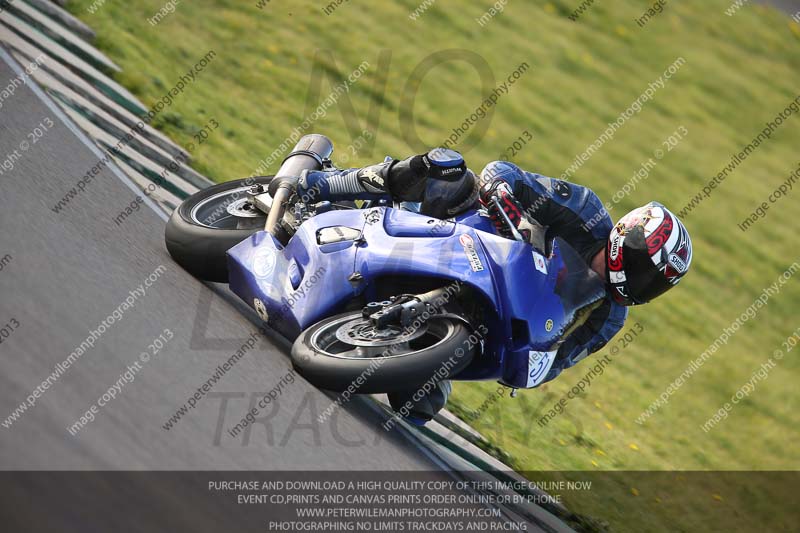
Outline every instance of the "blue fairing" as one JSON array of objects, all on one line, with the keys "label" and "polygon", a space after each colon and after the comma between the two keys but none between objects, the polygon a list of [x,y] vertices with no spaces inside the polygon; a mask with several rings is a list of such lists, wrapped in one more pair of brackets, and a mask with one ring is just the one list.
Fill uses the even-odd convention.
[{"label": "blue fairing", "polygon": [[[532,354],[553,350],[574,310],[566,309],[553,290],[564,267],[557,245],[549,259],[540,256],[539,268],[533,263],[536,255],[530,245],[495,236],[489,219],[472,211],[452,222],[442,221],[412,212],[381,207],[368,210],[337,210],[315,216],[304,223],[285,248],[266,232],[258,232],[228,251],[230,288],[267,320],[272,327],[291,339],[318,321],[341,311],[346,304],[379,280],[383,283],[392,278],[439,278],[446,281],[458,280],[477,291],[486,308],[486,327],[489,332],[482,340],[484,351],[457,379],[498,379],[511,386],[525,387],[534,382],[548,360]],[[318,236],[326,227],[325,236],[335,235],[341,242],[319,245]]]},{"label": "blue fairing", "polygon": [[357,291],[347,280],[352,273],[355,260],[356,244],[353,240],[319,246],[316,237],[317,230],[324,227],[341,226],[350,227],[360,231],[366,222],[362,211],[351,210],[347,211],[333,211],[316,216],[302,225],[286,247],[282,247],[269,233],[261,230],[228,251],[229,284],[232,291],[254,308],[256,297],[264,303],[270,325],[291,339],[308,326],[337,311],[339,305],[357,295]]}]

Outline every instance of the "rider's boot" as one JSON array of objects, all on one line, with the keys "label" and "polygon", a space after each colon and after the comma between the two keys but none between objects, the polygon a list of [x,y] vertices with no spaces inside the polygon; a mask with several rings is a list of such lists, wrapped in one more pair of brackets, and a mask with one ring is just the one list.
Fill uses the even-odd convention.
[{"label": "rider's boot", "polygon": [[[389,393],[388,398],[393,409],[407,421],[415,425],[421,426],[433,419],[436,414],[445,406],[448,398],[452,390],[452,386],[450,380],[442,380],[437,382],[432,390],[420,397],[419,389],[412,389],[405,391],[394,393]],[[420,399],[415,400],[414,396]]]}]

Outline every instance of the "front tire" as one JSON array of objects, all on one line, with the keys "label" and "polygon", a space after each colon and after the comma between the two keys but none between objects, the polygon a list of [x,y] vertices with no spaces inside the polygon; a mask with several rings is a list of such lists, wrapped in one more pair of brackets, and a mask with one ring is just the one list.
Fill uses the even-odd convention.
[{"label": "front tire", "polygon": [[226,251],[256,232],[263,229],[266,221],[266,215],[248,204],[246,191],[255,185],[268,185],[273,177],[253,177],[218,184],[197,192],[184,200],[174,211],[167,224],[165,232],[165,241],[167,249],[174,260],[192,275],[205,281],[228,282]]},{"label": "front tire", "polygon": [[429,318],[425,325],[412,332],[390,331],[381,335],[369,331],[369,320],[362,317],[361,311],[337,315],[321,321],[302,332],[293,345],[291,355],[294,368],[311,383],[321,388],[341,392],[353,385],[359,393],[385,393],[405,391],[419,387],[436,374],[443,380],[455,375],[468,365],[474,355],[474,347],[468,342],[469,332],[462,322],[452,317],[436,316]]}]

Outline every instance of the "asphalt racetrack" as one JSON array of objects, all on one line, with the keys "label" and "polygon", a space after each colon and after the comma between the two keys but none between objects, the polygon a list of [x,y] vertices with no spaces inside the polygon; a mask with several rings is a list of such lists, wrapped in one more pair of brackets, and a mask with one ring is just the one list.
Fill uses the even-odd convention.
[{"label": "asphalt racetrack", "polygon": [[[428,477],[448,479],[447,466],[402,431],[385,432],[381,427],[388,415],[367,401],[354,400],[323,423],[316,419],[334,399],[292,374],[285,342],[259,332],[258,319],[222,286],[210,287],[191,277],[170,260],[162,240],[166,214],[112,164],[99,164],[105,155],[68,121],[62,111],[33,83],[19,84],[0,110],[0,157],[4,160],[0,177],[0,321],[7,331],[0,346],[0,437],[4,492],[4,521],[15,530],[86,531],[87,518],[97,531],[112,527],[141,531],[163,530],[170,523],[178,530],[264,530],[263,518],[217,498],[205,489],[213,470],[214,478],[272,471],[337,472],[426,471]],[[270,391],[272,398],[245,430],[230,431]],[[5,55],[0,63],[0,85],[4,86],[20,74]],[[97,172],[59,209],[54,208],[93,167]]]}]

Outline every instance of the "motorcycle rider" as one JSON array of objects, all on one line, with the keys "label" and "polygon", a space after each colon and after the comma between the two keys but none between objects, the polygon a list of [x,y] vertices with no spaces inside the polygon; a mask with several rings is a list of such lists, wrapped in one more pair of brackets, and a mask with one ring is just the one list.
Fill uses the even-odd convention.
[{"label": "motorcycle rider", "polygon": [[[688,271],[692,257],[692,244],[687,230],[680,220],[660,203],[651,202],[626,214],[615,225],[597,195],[586,187],[522,170],[511,162],[495,161],[485,166],[478,181],[459,153],[449,149],[437,148],[425,154],[416,155],[403,160],[388,159],[379,164],[357,169],[306,172],[300,179],[298,194],[333,200],[390,198],[395,201],[421,202],[420,213],[445,220],[475,206],[478,201],[485,206],[499,234],[511,238],[510,231],[501,217],[494,199],[526,239],[533,240],[535,232],[530,230],[537,224],[545,228],[545,242],[559,236],[576,250],[590,267],[606,281],[607,295],[601,306],[594,310],[586,321],[564,341],[550,370],[543,383],[554,379],[565,369],[604,347],[623,326],[628,314],[627,307],[646,303],[676,285]],[[451,386],[445,379],[431,394],[419,401],[410,400],[414,390],[404,394],[390,394],[389,399],[395,409],[412,404],[412,408],[402,411],[412,423],[423,424],[444,406]]]}]

